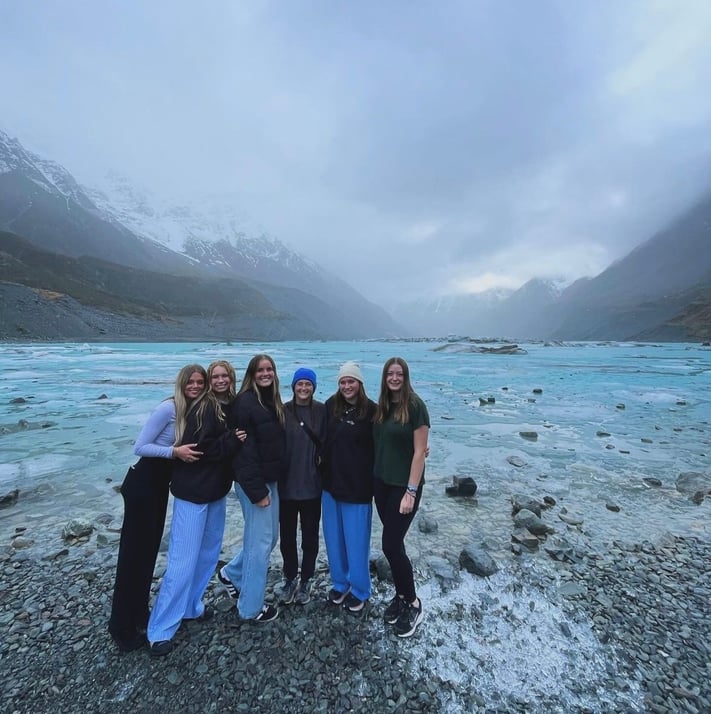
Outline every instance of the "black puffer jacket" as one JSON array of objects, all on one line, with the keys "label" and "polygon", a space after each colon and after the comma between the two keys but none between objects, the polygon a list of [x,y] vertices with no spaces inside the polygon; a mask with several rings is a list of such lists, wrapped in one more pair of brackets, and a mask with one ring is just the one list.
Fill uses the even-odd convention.
[{"label": "black puffer jacket", "polygon": [[324,464],[324,489],[330,493],[335,500],[350,503],[370,503],[373,496],[373,475],[374,457],[373,420],[376,409],[375,403],[369,400],[365,418],[356,418],[354,406],[349,408],[339,419],[334,414],[336,400],[333,395],[325,402],[328,415],[327,430],[327,437],[323,452]]},{"label": "black puffer jacket", "polygon": [[180,444],[198,443],[196,449],[203,452],[198,461],[189,464],[177,459],[174,464],[170,490],[175,497],[198,504],[207,503],[219,500],[229,492],[232,481],[229,465],[232,458],[240,448],[240,443],[233,430],[228,430],[225,421],[220,421],[214,404],[208,403],[203,413],[201,427],[198,428],[196,412],[192,411],[188,414],[185,430]]},{"label": "black puffer jacket", "polygon": [[233,460],[233,477],[239,484],[252,503],[257,503],[268,495],[267,483],[273,483],[283,479],[287,467],[284,430],[278,418],[271,397],[271,391],[261,390],[262,404],[252,390],[239,394],[231,406],[227,421],[230,428],[244,429],[247,433],[247,438]]}]

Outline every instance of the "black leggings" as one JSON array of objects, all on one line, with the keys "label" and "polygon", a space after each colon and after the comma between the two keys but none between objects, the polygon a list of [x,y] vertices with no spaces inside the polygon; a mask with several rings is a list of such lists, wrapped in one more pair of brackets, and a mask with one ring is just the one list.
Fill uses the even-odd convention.
[{"label": "black leggings", "polygon": [[301,582],[306,581],[313,577],[319,548],[319,528],[321,513],[321,497],[313,499],[301,500],[294,500],[280,499],[279,508],[280,540],[280,548],[283,560],[283,570],[285,578],[289,580],[296,578],[298,571],[297,533],[297,520],[300,520],[302,557],[301,570]]},{"label": "black leggings", "polygon": [[144,457],[134,466],[129,469],[121,488],[124,504],[124,516],[120,540],[111,614],[109,622],[109,631],[116,640],[128,642],[137,635],[137,631],[146,628],[148,619],[150,591],[154,568],[164,529],[169,491],[172,463],[169,459]]},{"label": "black leggings", "polygon": [[417,597],[414,582],[412,565],[407,555],[404,544],[404,539],[418,509],[422,493],[422,484],[417,492],[412,512],[408,514],[399,513],[400,503],[405,492],[405,487],[391,486],[376,478],[374,482],[374,495],[376,508],[383,526],[382,537],[382,546],[383,552],[390,565],[397,595],[401,596],[409,603],[414,602]]}]

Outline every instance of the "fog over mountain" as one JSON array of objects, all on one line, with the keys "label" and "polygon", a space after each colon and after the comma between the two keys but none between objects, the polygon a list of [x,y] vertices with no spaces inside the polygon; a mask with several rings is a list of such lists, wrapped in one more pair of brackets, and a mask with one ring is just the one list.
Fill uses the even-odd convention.
[{"label": "fog over mountain", "polygon": [[95,187],[110,168],[160,198],[153,207],[189,205],[210,216],[215,195],[251,227],[245,234],[260,235],[259,227],[293,251],[319,264],[389,311],[400,303],[472,295],[491,289],[516,291],[533,278],[565,285],[600,273],[701,199],[711,184],[711,106],[707,90],[711,60],[711,5],[703,0],[500,3],[351,3],[214,2],[199,5],[193,1],[98,3],[81,0],[39,3],[5,3],[0,24],[1,127],[35,153],[60,163],[83,185]]},{"label": "fog over mountain", "polygon": [[345,282],[268,236],[246,237],[231,221],[205,216],[185,205],[158,210],[122,180],[115,209],[107,194],[81,187],[64,167],[25,149],[22,144],[0,130],[0,232],[0,246],[1,338],[84,339],[113,337],[152,339],[335,339],[394,335],[404,333],[386,312],[366,299]]}]

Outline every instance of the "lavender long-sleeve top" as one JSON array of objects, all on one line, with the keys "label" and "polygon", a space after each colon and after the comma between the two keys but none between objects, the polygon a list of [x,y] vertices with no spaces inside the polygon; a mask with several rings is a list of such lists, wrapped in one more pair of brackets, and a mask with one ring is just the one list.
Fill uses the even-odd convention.
[{"label": "lavender long-sleeve top", "polygon": [[175,430],[175,423],[176,413],[173,399],[166,399],[157,406],[143,427],[134,445],[134,454],[143,457],[151,457],[172,458]]}]

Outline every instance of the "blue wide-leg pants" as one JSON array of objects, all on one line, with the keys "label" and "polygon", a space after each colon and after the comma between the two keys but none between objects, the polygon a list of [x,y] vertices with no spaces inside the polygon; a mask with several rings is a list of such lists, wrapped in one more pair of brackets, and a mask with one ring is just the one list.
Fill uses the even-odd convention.
[{"label": "blue wide-leg pants", "polygon": [[224,531],[226,510],[226,497],[217,501],[205,504],[197,504],[174,497],[174,502],[169,544],[167,568],[160,587],[159,593],[148,623],[147,637],[150,643],[172,639],[183,620],[200,617],[204,611],[202,597],[217,565]]},{"label": "blue wide-leg pants", "polygon": [[341,593],[349,591],[360,600],[368,600],[371,594],[371,585],[369,563],[372,520],[372,504],[348,503],[336,500],[325,490],[322,496],[322,525],[333,588]]}]

